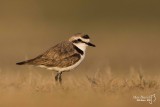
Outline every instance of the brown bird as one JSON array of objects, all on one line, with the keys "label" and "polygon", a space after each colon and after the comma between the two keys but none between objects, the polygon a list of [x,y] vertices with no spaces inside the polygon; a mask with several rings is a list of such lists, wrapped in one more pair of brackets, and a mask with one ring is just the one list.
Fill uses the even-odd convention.
[{"label": "brown bird", "polygon": [[64,41],[56,45],[37,57],[32,59],[16,63],[18,65],[32,65],[37,66],[43,68],[47,68],[45,69],[57,71],[57,75],[55,77],[55,81],[62,83],[62,78],[61,76],[64,71],[69,71],[75,68],[81,63],[85,56],[85,52],[88,45],[89,46],[95,47],[95,45],[90,42],[90,37],[86,34],[78,33],[74,35],[69,39],[70,40]]}]

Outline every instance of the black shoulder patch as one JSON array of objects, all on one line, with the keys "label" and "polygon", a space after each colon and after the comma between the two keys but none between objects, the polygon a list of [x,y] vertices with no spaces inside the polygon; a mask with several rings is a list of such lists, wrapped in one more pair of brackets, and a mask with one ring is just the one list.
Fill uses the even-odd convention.
[{"label": "black shoulder patch", "polygon": [[76,46],[74,44],[74,47],[78,53],[80,53],[82,56],[84,53],[84,52]]}]

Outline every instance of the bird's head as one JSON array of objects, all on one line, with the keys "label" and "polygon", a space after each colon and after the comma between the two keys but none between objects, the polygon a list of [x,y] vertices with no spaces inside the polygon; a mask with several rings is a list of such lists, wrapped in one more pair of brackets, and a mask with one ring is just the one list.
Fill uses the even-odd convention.
[{"label": "bird's head", "polygon": [[74,35],[68,40],[71,42],[76,46],[82,50],[84,51],[88,45],[89,46],[96,47],[95,45],[90,42],[90,37],[86,34],[78,33]]}]

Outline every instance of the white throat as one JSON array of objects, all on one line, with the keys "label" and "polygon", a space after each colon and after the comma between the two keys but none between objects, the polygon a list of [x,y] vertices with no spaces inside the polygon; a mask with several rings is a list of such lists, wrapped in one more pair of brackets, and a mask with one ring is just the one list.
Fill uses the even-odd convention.
[{"label": "white throat", "polygon": [[77,44],[74,43],[74,45],[78,47],[80,49],[85,53],[87,46],[85,43],[81,43]]}]

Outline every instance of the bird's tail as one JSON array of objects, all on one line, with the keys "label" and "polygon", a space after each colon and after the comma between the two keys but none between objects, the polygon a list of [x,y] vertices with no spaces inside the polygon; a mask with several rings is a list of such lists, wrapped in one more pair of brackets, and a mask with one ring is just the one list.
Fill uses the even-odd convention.
[{"label": "bird's tail", "polygon": [[28,63],[30,61],[24,61],[16,63],[18,65],[24,65]]},{"label": "bird's tail", "polygon": [[35,59],[31,59],[29,60],[28,60],[16,63],[16,65],[22,65],[29,64]]},{"label": "bird's tail", "polygon": [[28,60],[27,60],[20,62],[19,62],[15,64],[20,65],[31,64],[31,65],[35,63],[33,62],[37,59],[42,57],[42,55],[39,55],[38,57]]}]

